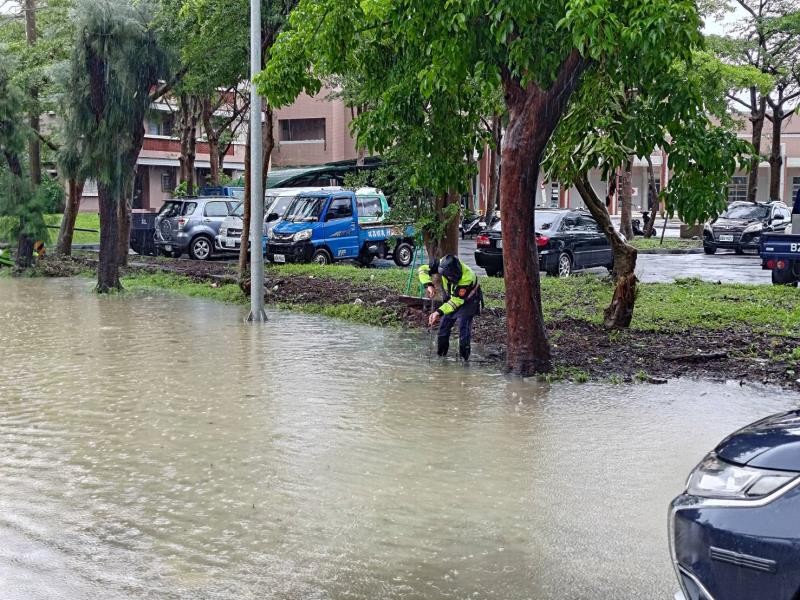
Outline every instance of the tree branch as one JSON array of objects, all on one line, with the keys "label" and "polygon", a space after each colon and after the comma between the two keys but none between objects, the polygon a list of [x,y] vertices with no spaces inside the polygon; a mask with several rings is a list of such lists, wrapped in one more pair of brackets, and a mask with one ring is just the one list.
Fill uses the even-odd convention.
[{"label": "tree branch", "polygon": [[184,77],[188,70],[188,66],[183,66],[171,79],[155,89],[149,95],[150,102],[154,102],[161,98],[172,90]]}]

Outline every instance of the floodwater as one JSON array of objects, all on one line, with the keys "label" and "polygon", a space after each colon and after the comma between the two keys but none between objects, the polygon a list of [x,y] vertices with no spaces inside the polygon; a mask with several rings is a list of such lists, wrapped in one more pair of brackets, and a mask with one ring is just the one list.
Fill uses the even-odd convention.
[{"label": "floodwater", "polygon": [[243,309],[197,300],[144,293],[98,299],[84,280],[0,280],[0,596],[3,600],[74,599],[574,599],[670,598],[674,587],[666,537],[666,508],[692,466],[726,433],[759,417],[800,403],[797,395],[683,380],[664,386],[546,385],[500,377],[479,368],[428,360],[427,340],[410,333],[355,326],[321,318],[273,312],[266,326],[242,325]]}]

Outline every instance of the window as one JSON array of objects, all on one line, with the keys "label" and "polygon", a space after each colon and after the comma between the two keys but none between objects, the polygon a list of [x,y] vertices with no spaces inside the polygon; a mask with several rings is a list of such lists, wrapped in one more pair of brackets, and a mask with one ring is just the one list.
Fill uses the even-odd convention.
[{"label": "window", "polygon": [[283,119],[279,120],[280,134],[280,141],[285,142],[310,141],[325,141],[326,135],[325,118],[315,118],[313,119]]},{"label": "window", "polygon": [[360,197],[357,199],[358,205],[358,216],[368,218],[377,218],[382,216],[382,206],[379,197]]},{"label": "window", "polygon": [[792,177],[792,202],[797,196],[799,190],[800,192],[800,177]]},{"label": "window", "polygon": [[586,231],[592,233],[600,233],[600,229],[596,222],[592,217],[588,216],[578,216],[578,229],[581,231]]},{"label": "window", "polygon": [[327,172],[314,172],[302,176],[293,181],[291,187],[325,187],[331,185],[331,174]]},{"label": "window", "polygon": [[327,213],[327,220],[328,220],[352,217],[352,204],[350,198],[335,198],[331,203]]},{"label": "window", "polygon": [[560,200],[560,184],[556,182],[551,184],[550,202],[550,206],[554,208],[558,208]]},{"label": "window", "polygon": [[147,117],[147,134],[150,135],[171,137],[173,133],[173,115],[156,111],[151,111]]},{"label": "window", "polygon": [[170,193],[174,191],[176,186],[175,177],[175,171],[169,171],[162,172],[161,177],[161,186],[162,192]]},{"label": "window", "polygon": [[577,217],[571,216],[566,216],[562,222],[561,231],[565,232],[570,231],[575,231],[579,230],[578,220]]},{"label": "window", "polygon": [[731,181],[730,185],[728,187],[728,202],[741,201],[747,201],[747,188],[748,186],[747,177],[743,176],[734,176]]},{"label": "window", "polygon": [[218,201],[214,202],[207,202],[205,209],[205,216],[210,217],[224,217],[229,215],[229,209],[227,203],[223,201]]}]

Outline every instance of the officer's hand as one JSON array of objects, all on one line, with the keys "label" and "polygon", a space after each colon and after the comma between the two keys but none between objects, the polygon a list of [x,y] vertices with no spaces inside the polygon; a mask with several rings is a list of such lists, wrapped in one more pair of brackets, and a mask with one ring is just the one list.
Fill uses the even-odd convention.
[{"label": "officer's hand", "polygon": [[435,325],[438,320],[440,316],[438,312],[434,312],[429,315],[428,323],[429,327],[431,327]]},{"label": "officer's hand", "polygon": [[435,295],[436,292],[434,286],[427,286],[426,289],[426,294],[429,299],[433,299]]}]

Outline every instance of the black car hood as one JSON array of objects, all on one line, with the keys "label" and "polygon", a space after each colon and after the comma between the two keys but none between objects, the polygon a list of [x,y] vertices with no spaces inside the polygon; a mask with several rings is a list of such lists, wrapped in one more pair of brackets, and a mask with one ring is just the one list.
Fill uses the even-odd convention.
[{"label": "black car hood", "polygon": [[752,223],[761,222],[761,219],[750,219],[746,220],[742,219],[733,219],[719,218],[711,226],[716,229],[742,230]]},{"label": "black car hood", "polygon": [[747,426],[729,436],[718,445],[715,451],[720,458],[737,464],[769,469],[792,471],[800,471],[800,411],[791,411],[774,415]]}]

